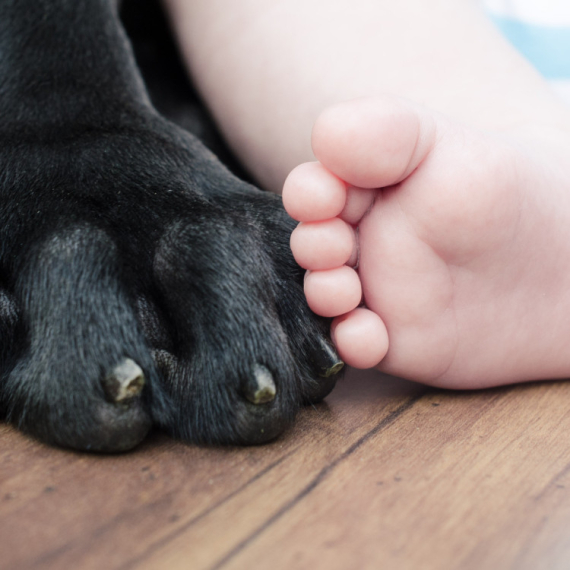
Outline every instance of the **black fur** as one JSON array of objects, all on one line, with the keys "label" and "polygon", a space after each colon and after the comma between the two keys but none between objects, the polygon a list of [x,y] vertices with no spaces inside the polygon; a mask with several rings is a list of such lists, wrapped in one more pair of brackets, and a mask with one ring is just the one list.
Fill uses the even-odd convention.
[{"label": "black fur", "polygon": [[[259,443],[275,437],[291,422],[300,404],[321,400],[333,387],[338,375],[323,376],[338,362],[325,335],[329,324],[310,313],[302,292],[303,273],[290,256],[288,242],[293,223],[282,210],[279,199],[235,178],[196,138],[157,112],[148,97],[113,0],[0,0],[0,407],[9,422],[45,441],[73,448],[106,451],[128,450],[144,438],[152,423],[187,441],[215,443]],[[110,370],[127,357],[142,367],[146,381],[142,393],[116,403],[106,390]],[[278,390],[274,401],[254,405],[244,397],[260,365],[271,372]],[[176,91],[180,76],[170,77],[177,99],[162,96],[164,112],[184,124],[191,115]],[[156,80],[153,48],[143,37],[142,50],[149,49],[149,84]]]}]

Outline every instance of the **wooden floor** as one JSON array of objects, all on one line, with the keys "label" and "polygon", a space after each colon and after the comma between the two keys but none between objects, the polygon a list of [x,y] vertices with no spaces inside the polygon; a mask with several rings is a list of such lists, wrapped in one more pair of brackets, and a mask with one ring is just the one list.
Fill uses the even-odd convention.
[{"label": "wooden floor", "polygon": [[438,391],[377,374],[352,372],[323,406],[302,411],[294,428],[273,444],[255,448],[209,449],[183,445],[157,434],[134,453],[121,456],[97,456],[60,451],[43,446],[0,424],[0,566],[1,570],[52,569],[332,569],[517,569],[570,569],[570,383],[544,383],[471,393]]}]

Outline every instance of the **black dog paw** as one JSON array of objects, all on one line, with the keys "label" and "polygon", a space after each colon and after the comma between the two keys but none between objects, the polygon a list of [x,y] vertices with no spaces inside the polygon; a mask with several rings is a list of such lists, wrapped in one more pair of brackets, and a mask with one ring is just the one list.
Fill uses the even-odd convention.
[{"label": "black dog paw", "polygon": [[[214,443],[260,443],[273,438],[288,426],[301,404],[319,401],[332,389],[342,366],[328,339],[328,321],[315,317],[307,307],[302,290],[303,274],[289,252],[289,236],[294,224],[286,215],[278,198],[257,190],[231,175],[196,139],[159,116],[147,101],[117,20],[107,2],[79,3],[63,0],[51,3],[26,2],[10,3],[10,19],[23,39],[14,47],[0,22],[0,47],[11,46],[19,58],[37,69],[24,81],[7,79],[0,90],[0,408],[9,421],[44,441],[78,449],[120,452],[139,444],[153,424],[186,441]],[[64,18],[88,18],[93,40],[72,35],[65,41],[76,42],[72,69],[58,77],[60,62],[44,59],[54,77],[37,66],[43,55],[34,37],[33,15],[61,39],[68,32]]]},{"label": "black dog paw", "polygon": [[[327,322],[315,317],[307,308],[302,289],[303,274],[290,255],[288,243],[293,222],[283,212],[279,199],[238,181],[192,138],[152,113],[134,116],[113,132],[78,134],[65,146],[48,133],[45,143],[2,147],[0,158],[5,168],[0,193],[0,260],[5,286],[0,295],[0,332],[12,348],[2,352],[3,376],[0,392],[1,406],[10,422],[46,441],[73,448],[107,451],[127,450],[142,440],[153,422],[184,440],[213,443],[259,443],[273,438],[289,425],[301,403],[320,401],[332,388],[342,365],[327,340]],[[46,147],[55,147],[46,158]]]}]

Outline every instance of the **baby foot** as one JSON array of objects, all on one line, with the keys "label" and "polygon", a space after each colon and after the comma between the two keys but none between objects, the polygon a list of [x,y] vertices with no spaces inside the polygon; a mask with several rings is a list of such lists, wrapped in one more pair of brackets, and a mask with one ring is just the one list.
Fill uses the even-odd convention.
[{"label": "baby foot", "polygon": [[301,222],[291,238],[291,246],[297,262],[306,269],[305,292],[310,307],[319,315],[336,317],[331,328],[340,356],[349,364],[359,367],[377,366],[382,371],[438,386],[453,388],[476,388],[534,379],[565,377],[570,373],[570,354],[565,345],[570,336],[570,175],[570,133],[549,128],[528,126],[512,132],[492,134],[466,128],[397,98],[358,99],[329,108],[318,120],[313,131],[313,148],[319,162],[301,165],[288,176],[282,198],[290,215]]}]

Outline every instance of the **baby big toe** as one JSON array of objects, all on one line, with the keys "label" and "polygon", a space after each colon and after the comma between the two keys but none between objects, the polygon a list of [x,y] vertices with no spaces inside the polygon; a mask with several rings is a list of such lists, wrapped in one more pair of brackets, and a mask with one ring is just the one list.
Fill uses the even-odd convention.
[{"label": "baby big toe", "polygon": [[363,188],[380,188],[395,184],[407,177],[425,157],[434,144],[435,138],[435,123],[431,114],[425,112],[419,107],[414,106],[403,100],[392,97],[378,97],[356,99],[335,105],[325,110],[317,120],[313,129],[312,144],[315,155],[324,166],[349,184]]}]

